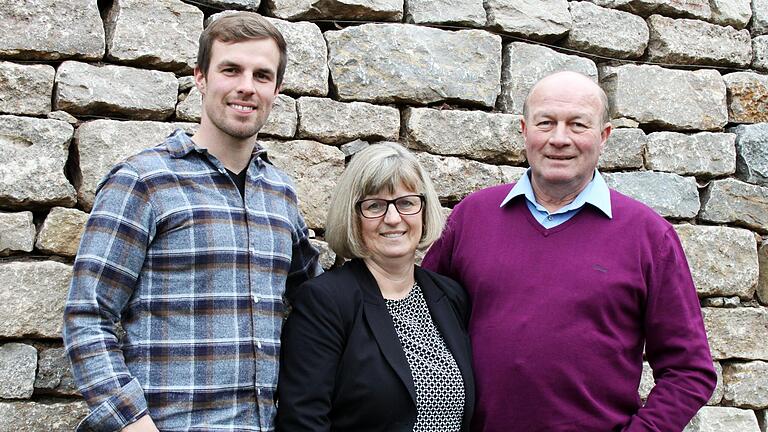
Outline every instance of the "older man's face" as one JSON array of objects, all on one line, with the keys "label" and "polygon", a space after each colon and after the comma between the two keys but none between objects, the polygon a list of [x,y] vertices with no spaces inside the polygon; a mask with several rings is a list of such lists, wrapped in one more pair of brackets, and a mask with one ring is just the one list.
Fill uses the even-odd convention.
[{"label": "older man's face", "polygon": [[532,170],[532,179],[535,189],[551,195],[561,195],[565,192],[570,193],[577,193],[584,189],[591,179],[601,153],[611,130],[610,124],[604,124],[601,119],[603,108],[596,85],[585,77],[568,75],[562,76],[555,75],[540,81],[528,100],[528,114],[523,123],[523,129],[527,158]]}]

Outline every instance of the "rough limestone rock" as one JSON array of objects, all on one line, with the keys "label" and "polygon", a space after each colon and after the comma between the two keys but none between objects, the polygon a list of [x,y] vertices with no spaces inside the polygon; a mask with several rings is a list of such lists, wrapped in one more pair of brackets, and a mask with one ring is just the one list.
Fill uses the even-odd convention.
[{"label": "rough limestone rock", "polygon": [[490,186],[509,182],[508,178],[499,166],[491,165],[475,161],[461,159],[456,157],[444,156],[438,156],[423,152],[415,154],[422,166],[430,175],[440,200],[446,202],[455,202],[459,201],[471,192]]},{"label": "rough limestone rock", "polygon": [[296,140],[286,142],[266,141],[261,144],[267,149],[270,160],[294,179],[300,203],[300,209],[309,228],[319,228],[324,226],[331,194],[336,185],[336,181],[343,171],[344,167],[344,155],[338,148],[307,140]]},{"label": "rough limestone rock", "polygon": [[473,27],[480,27],[486,25],[486,12],[483,6],[483,0],[405,0],[405,14],[406,22],[421,24],[449,24]]},{"label": "rough limestone rock", "polygon": [[759,278],[757,288],[757,296],[761,303],[768,305],[768,242],[763,242],[763,243],[758,250],[759,270]]},{"label": "rough limestone rock", "polygon": [[768,309],[763,307],[715,308],[706,307],[702,310],[709,343],[713,358],[717,360],[722,359],[734,358],[754,360],[768,360],[768,346],[765,342],[768,338]]},{"label": "rough limestone rock", "polygon": [[644,203],[664,217],[677,218],[690,218],[695,217],[699,210],[700,205],[696,181],[690,177],[683,177],[676,174],[646,171],[639,172],[605,173],[604,177],[608,186],[620,192]]},{"label": "rough limestone rock", "polygon": [[758,418],[758,423],[760,427],[760,432],[764,432],[768,431],[768,409],[757,411],[756,410],[757,420]]},{"label": "rough limestone rock", "polygon": [[37,364],[38,370],[34,385],[35,389],[39,389],[59,395],[73,396],[79,394],[73,378],[69,361],[64,348],[49,348],[38,351],[38,360]]},{"label": "rough limestone rock", "polygon": [[65,122],[75,127],[81,122],[76,118],[70,114],[64,111],[58,110],[60,111],[54,111],[47,113],[46,118]]},{"label": "rough limestone rock", "polygon": [[647,141],[647,136],[641,129],[633,128],[612,129],[613,130],[606,143],[604,150],[599,159],[598,166],[600,170],[638,169],[643,167],[643,154]]},{"label": "rough limestone rock", "polygon": [[[639,386],[638,393],[643,401],[647,400],[649,394],[655,384],[655,381],[653,376],[653,372],[648,362],[644,360],[640,384]],[[716,387],[710,399],[707,403],[707,405],[714,405],[719,404],[723,396],[723,369],[719,362],[714,362],[714,366],[717,377],[717,382]]]},{"label": "rough limestone rock", "polygon": [[170,71],[191,72],[196,62],[199,37],[203,29],[203,12],[195,6],[184,3],[179,0],[117,0],[113,2],[105,21],[107,49],[107,58],[116,62]]},{"label": "rough limestone rock", "polygon": [[733,123],[749,123],[768,122],[768,76],[749,72],[734,72],[723,76],[724,81],[727,89],[728,103],[729,121]]},{"label": "rough limestone rock", "polygon": [[744,229],[725,227],[682,224],[675,227],[684,249],[699,297],[724,296],[737,296],[745,300],[752,299],[758,279],[758,259],[754,233]]},{"label": "rough limestone rock", "polygon": [[487,25],[492,28],[528,38],[538,40],[554,40],[564,35],[572,28],[572,18],[568,8],[568,2],[563,0],[487,0],[483,3],[487,12]]},{"label": "rough limestone rock", "polygon": [[458,100],[493,107],[500,90],[501,62],[501,38],[484,31],[476,30],[448,31],[405,24],[366,24],[337,31],[325,32],[329,51],[329,62],[333,84],[341,100],[360,100],[372,102],[406,102],[424,104],[445,100]]},{"label": "rough limestone rock", "polygon": [[56,77],[56,91],[54,97],[55,108],[77,115],[105,115],[124,116],[136,119],[153,119],[164,120],[174,112],[178,91],[178,81],[172,73],[121,66],[109,65],[99,66],[73,61],[66,61],[60,65]]},{"label": "rough limestone rock", "polygon": [[370,143],[366,141],[360,140],[358,139],[345,144],[340,145],[339,147],[345,155],[345,158],[347,158],[362,150],[370,145]]},{"label": "rough limestone rock", "polygon": [[270,14],[283,19],[297,20],[304,19],[323,19],[383,21],[401,21],[403,14],[403,0],[266,0],[267,9]]},{"label": "rough limestone rock", "polygon": [[519,164],[525,160],[525,150],[521,127],[521,116],[508,114],[472,111],[439,110],[428,108],[407,108],[404,113],[406,145],[411,148],[441,155],[458,156],[494,163]]},{"label": "rough limestone rock", "polygon": [[752,50],[753,54],[752,63],[752,68],[765,72],[768,71],[768,35],[761,36],[758,36],[752,39]]},{"label": "rough limestone rock", "polygon": [[710,0],[608,0],[591,0],[592,2],[601,6],[623,10],[646,17],[656,13],[668,16],[693,18],[700,19],[708,19],[711,15]]},{"label": "rough limestone rock", "polygon": [[754,411],[728,407],[703,407],[693,418],[683,432],[760,432],[756,417]]},{"label": "rough limestone rock", "polygon": [[0,34],[0,57],[28,60],[56,60],[70,58],[89,60],[100,60],[105,53],[105,35],[97,0],[26,0],[24,1],[5,1],[0,9],[0,20],[3,30]]},{"label": "rough limestone rock", "polygon": [[257,11],[261,3],[261,0],[195,0],[195,4],[213,7],[211,8],[226,10],[230,9],[235,10],[240,10]]},{"label": "rough limestone rock", "polygon": [[0,430],[19,432],[62,431],[72,431],[88,413],[88,408],[84,400],[74,402],[41,403],[33,402],[0,402]]},{"label": "rough limestone rock", "polygon": [[718,72],[713,70],[702,70],[692,71],[665,69],[658,66],[630,64],[616,67],[608,66],[600,68],[600,84],[607,93],[611,107],[612,117],[625,117],[633,119],[643,124],[678,130],[720,130],[728,121],[726,102],[726,88],[722,78]]},{"label": "rough limestone rock", "polygon": [[43,252],[51,254],[72,257],[76,255],[80,240],[88,218],[88,213],[79,210],[60,207],[54,207],[49,213],[42,225],[36,243],[36,247]]},{"label": "rough limestone rock", "polygon": [[527,169],[522,167],[511,166],[505,165],[500,165],[499,168],[501,172],[502,183],[511,183],[516,182],[526,173]]},{"label": "rough limestone rock", "polygon": [[34,384],[37,361],[37,350],[33,347],[29,345],[18,343],[7,343],[0,346],[0,398],[11,399],[9,398],[27,399],[32,396],[34,389]]},{"label": "rough limestone rock", "polygon": [[25,211],[12,213],[0,212],[0,256],[7,255],[13,252],[30,252],[33,250],[36,233],[32,212]]},{"label": "rough limestone rock", "polygon": [[752,17],[749,28],[752,35],[764,35],[768,34],[768,0],[752,0]]},{"label": "rough limestone rock", "polygon": [[49,65],[25,65],[0,61],[0,112],[14,114],[44,115],[51,111],[51,96],[53,88],[55,73],[55,69]]},{"label": "rough limestone rock", "polygon": [[746,182],[756,184],[763,186],[768,186],[768,123],[762,123],[753,125],[741,125],[728,130],[737,135],[736,142],[737,159],[736,162],[736,174],[738,178]]},{"label": "rough limestone rock", "polygon": [[296,94],[318,96],[327,96],[329,88],[328,51],[322,32],[316,24],[308,22],[291,22],[275,19],[269,19],[272,24],[282,33],[286,41],[289,54],[283,83],[282,91],[291,94]]},{"label": "rough limestone rock", "polygon": [[724,388],[724,403],[728,405],[754,409],[768,408],[768,362],[762,361],[754,361],[743,363],[726,363],[723,368]]},{"label": "rough limestone rock", "polygon": [[567,70],[581,73],[590,77],[597,81],[598,74],[596,65],[593,61],[582,57],[560,53],[544,46],[519,42],[513,42],[506,45],[503,50],[502,89],[499,99],[499,108],[504,111],[515,114],[522,114],[524,102],[530,90],[538,80],[552,73]]},{"label": "rough limestone rock", "polygon": [[196,86],[193,86],[186,95],[180,95],[175,110],[176,120],[185,121],[199,122],[200,120],[202,109],[202,95]]},{"label": "rough limestone rock", "polygon": [[725,26],[729,25],[737,29],[744,29],[752,17],[751,0],[710,0],[711,14],[708,21]]},{"label": "rough limestone rock", "polygon": [[328,270],[332,268],[336,260],[336,255],[334,251],[330,249],[328,243],[324,241],[315,239],[310,239],[310,243],[318,249],[320,253],[319,261],[323,269]]},{"label": "rough limestone rock", "polygon": [[735,145],[736,135],[729,133],[718,133],[702,132],[690,135],[674,132],[656,132],[648,135],[648,141],[645,154],[646,166],[649,170],[671,172],[683,175],[689,175],[710,177],[734,174],[736,167],[736,150]]},{"label": "rough limestone rock", "polygon": [[649,40],[649,31],[646,22],[639,16],[626,12],[601,7],[586,1],[569,2],[570,11],[573,19],[573,25],[563,43],[566,47],[597,55],[622,58],[637,58],[643,55]]},{"label": "rough limestone rock", "polygon": [[63,121],[11,116],[0,116],[0,182],[0,205],[21,208],[36,208],[54,205],[73,206],[75,202],[75,190],[64,175],[70,141],[74,130],[72,126]]},{"label": "rough limestone rock", "polygon": [[400,111],[394,107],[375,105],[363,102],[340,102],[325,98],[303,97],[297,100],[297,110],[299,119],[298,132],[298,137],[320,141],[325,143],[338,144],[359,139],[365,139],[397,141],[400,129]]},{"label": "rough limestone rock", "polygon": [[704,221],[719,223],[734,223],[764,233],[768,232],[768,187],[763,187],[742,182],[735,179],[729,178],[712,182],[702,195],[702,210],[699,216]]}]

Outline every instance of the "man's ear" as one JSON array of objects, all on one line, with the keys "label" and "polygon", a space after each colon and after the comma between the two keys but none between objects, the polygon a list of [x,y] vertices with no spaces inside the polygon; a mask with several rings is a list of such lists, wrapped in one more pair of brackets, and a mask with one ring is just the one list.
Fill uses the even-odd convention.
[{"label": "man's ear", "polygon": [[609,121],[603,125],[603,128],[601,132],[601,137],[600,150],[601,154],[604,151],[606,143],[609,137],[612,132],[612,125]]},{"label": "man's ear", "polygon": [[205,75],[198,66],[195,66],[194,71],[194,76],[195,84],[199,91],[204,96],[206,92],[206,79]]},{"label": "man's ear", "polygon": [[273,94],[277,95],[282,91],[284,82],[281,82],[281,84],[275,88],[275,93]]}]

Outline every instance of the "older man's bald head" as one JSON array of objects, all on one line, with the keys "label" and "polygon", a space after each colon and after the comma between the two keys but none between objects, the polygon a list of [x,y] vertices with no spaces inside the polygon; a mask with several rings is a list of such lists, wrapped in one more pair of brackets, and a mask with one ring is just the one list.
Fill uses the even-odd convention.
[{"label": "older man's bald head", "polygon": [[603,89],[590,78],[583,74],[571,71],[563,71],[553,73],[542,78],[536,82],[529,92],[525,100],[523,108],[523,115],[525,119],[529,119],[530,107],[530,100],[538,88],[542,86],[558,86],[564,92],[568,92],[576,86],[594,93],[594,95],[599,101],[601,108],[601,122],[606,123],[610,121],[609,104],[607,96]]}]

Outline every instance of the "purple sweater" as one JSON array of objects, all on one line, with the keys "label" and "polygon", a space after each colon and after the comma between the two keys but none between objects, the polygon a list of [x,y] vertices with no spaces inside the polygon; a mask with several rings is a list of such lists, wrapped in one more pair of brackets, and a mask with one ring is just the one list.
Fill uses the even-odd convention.
[{"label": "purple sweater", "polygon": [[[433,245],[423,262],[423,266],[456,279],[467,289],[471,302],[470,334],[477,387],[477,404],[472,430],[481,432],[592,431],[680,431],[714,391],[716,380],[698,300],[682,247],[672,226],[645,205],[611,190],[612,220],[588,204],[573,219],[547,230],[534,219],[521,196],[498,208],[512,185],[502,185],[473,193],[454,208],[441,239]],[[653,368],[656,383],[644,407],[638,395],[644,344],[648,360]]]}]

